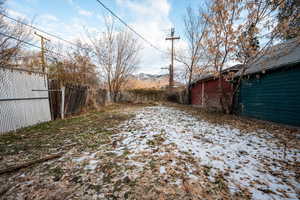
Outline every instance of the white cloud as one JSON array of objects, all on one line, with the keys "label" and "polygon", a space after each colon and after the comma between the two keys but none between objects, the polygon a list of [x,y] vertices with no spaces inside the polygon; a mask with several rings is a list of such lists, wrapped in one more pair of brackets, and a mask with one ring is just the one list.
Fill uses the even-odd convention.
[{"label": "white cloud", "polygon": [[[136,1],[132,0],[116,0],[117,4],[120,8],[124,9],[124,15],[131,15],[130,18],[129,25],[135,29],[139,33],[148,40],[154,45],[163,51],[167,52],[168,47],[171,46],[169,42],[165,41],[166,34],[165,30],[171,28],[172,24],[169,15],[171,7],[170,3],[166,0],[153,1],[153,0]],[[141,62],[139,71],[149,73],[162,73],[168,71],[162,71],[161,68],[166,67],[170,64],[169,57],[153,48],[149,45],[141,40],[143,48],[141,55]]]},{"label": "white cloud", "polygon": [[72,0],[66,0],[70,5],[74,5],[74,1]]},{"label": "white cloud", "polygon": [[82,7],[78,5],[80,4],[78,4],[73,0],[65,0],[72,8],[76,10],[78,14],[84,16],[89,17],[93,15],[93,12],[89,11],[90,10],[86,10],[82,8],[80,8]]},{"label": "white cloud", "polygon": [[26,3],[34,4],[38,3],[39,0],[25,0],[28,2]]},{"label": "white cloud", "polygon": [[[132,27],[154,45],[166,53],[170,47],[170,42],[165,40],[169,29],[173,26],[169,14],[170,16],[171,5],[168,0],[145,0],[141,1],[133,0],[115,0],[117,7],[114,9],[118,15],[122,18]],[[72,0],[64,0],[69,3],[80,16],[91,16],[95,14],[95,18],[92,24],[85,18],[76,17],[72,19],[67,23],[62,19],[58,19],[54,16],[46,14],[39,16],[40,18],[37,24],[40,27],[51,33],[59,35],[68,40],[74,41],[77,38],[87,41],[87,36],[84,28],[92,32],[101,32],[104,27],[103,25],[104,21],[102,15],[83,9]],[[150,45],[140,40],[139,40],[143,48],[141,54],[141,62],[139,66],[139,71],[149,73],[167,73],[167,70],[161,70],[170,64],[170,55],[164,54],[151,47]],[[184,41],[176,41],[176,49],[184,45]],[[20,13],[15,12],[12,16],[25,16]],[[52,43],[55,43],[55,38],[50,38]]]},{"label": "white cloud", "polygon": [[79,9],[78,12],[79,14],[85,16],[89,17],[93,15],[93,13],[89,11],[83,9]]},{"label": "white cloud", "polygon": [[43,20],[54,21],[58,21],[58,18],[56,16],[48,14],[43,14],[45,15],[41,15],[40,18]]},{"label": "white cloud", "polygon": [[11,9],[7,9],[7,12],[9,16],[16,18],[27,19],[28,17],[24,14]]}]

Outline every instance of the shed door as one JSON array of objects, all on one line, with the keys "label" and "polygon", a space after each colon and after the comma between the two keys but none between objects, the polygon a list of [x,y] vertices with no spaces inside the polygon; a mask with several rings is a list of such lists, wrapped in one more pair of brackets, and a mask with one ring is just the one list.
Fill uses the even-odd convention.
[{"label": "shed door", "polygon": [[240,114],[246,116],[252,117],[260,119],[297,126],[300,126],[300,65],[289,70],[275,72],[266,74],[259,78],[253,77],[248,80],[244,80],[241,85],[239,97],[239,104]]}]

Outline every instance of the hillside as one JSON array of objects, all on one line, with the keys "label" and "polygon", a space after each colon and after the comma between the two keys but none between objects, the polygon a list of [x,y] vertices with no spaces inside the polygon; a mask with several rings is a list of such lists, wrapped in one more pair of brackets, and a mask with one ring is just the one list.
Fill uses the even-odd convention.
[{"label": "hillside", "polygon": [[[158,89],[167,87],[169,84],[169,75],[167,74],[155,75],[143,73],[138,73],[140,74],[132,75],[130,78],[128,82],[126,87],[129,88],[133,88],[137,89],[144,88],[153,88]],[[183,85],[180,83],[175,81],[175,85],[179,85],[177,86]]]}]

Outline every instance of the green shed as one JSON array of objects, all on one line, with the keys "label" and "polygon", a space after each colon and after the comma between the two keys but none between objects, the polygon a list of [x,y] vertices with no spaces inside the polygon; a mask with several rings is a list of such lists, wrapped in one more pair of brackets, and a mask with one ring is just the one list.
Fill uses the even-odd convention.
[{"label": "green shed", "polygon": [[237,95],[237,102],[238,114],[249,117],[280,123],[296,126],[300,126],[300,41],[298,37],[285,43],[272,47],[271,51],[252,63],[246,70]]}]

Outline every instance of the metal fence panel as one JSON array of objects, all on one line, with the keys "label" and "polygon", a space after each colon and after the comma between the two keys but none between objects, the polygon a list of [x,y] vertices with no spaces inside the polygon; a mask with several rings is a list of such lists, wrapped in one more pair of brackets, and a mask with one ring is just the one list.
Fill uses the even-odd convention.
[{"label": "metal fence panel", "polygon": [[0,68],[0,133],[2,133],[43,122],[50,121],[51,117],[49,104],[48,91],[32,91],[35,90],[47,90],[48,88],[46,78],[44,75],[36,73],[29,73],[24,71],[13,69]]}]

